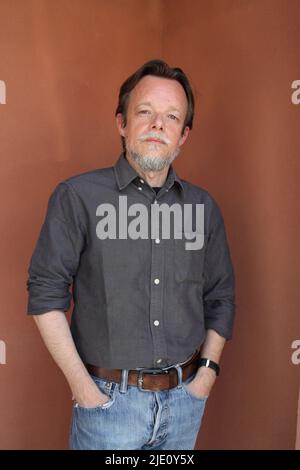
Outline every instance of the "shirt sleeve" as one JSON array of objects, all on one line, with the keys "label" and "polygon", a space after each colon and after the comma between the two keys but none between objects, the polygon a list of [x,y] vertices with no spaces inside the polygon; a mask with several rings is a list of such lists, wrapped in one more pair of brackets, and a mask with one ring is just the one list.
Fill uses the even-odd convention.
[{"label": "shirt sleeve", "polygon": [[46,215],[34,250],[29,264],[27,284],[28,297],[27,314],[36,315],[55,310],[67,311],[70,306],[71,296],[70,289],[80,261],[80,254],[84,246],[85,240],[84,230],[79,218],[77,196],[71,186],[67,183],[61,181],[54,190],[49,199]]},{"label": "shirt sleeve", "polygon": [[206,256],[205,255],[204,274],[203,301],[205,322],[206,329],[213,329],[227,340],[231,339],[235,314],[235,277],[225,230],[224,221],[219,207],[214,200],[211,219],[211,230],[209,234]]}]

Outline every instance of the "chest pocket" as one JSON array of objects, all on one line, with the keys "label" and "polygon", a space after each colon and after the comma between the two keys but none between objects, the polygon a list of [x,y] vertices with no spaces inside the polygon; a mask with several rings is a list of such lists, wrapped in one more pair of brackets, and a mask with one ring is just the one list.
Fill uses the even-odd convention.
[{"label": "chest pocket", "polygon": [[[195,234],[187,232],[181,232],[181,238],[173,239],[173,250],[174,272],[174,277],[177,282],[191,281],[196,282],[202,282],[206,244],[206,235],[204,234],[196,233],[197,237],[195,240]],[[195,248],[201,245],[201,248],[195,249]],[[193,236],[194,234],[194,238],[190,238]]]}]

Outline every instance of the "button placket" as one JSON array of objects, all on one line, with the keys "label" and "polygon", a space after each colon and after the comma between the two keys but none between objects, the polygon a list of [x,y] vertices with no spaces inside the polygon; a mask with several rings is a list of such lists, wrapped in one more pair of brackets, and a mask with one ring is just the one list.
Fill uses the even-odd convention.
[{"label": "button placket", "polygon": [[[155,364],[160,365],[163,363],[163,358],[167,357],[166,342],[162,320],[164,288],[164,263],[165,261],[164,246],[161,242],[160,238],[153,239],[151,244],[152,248],[151,265],[151,289],[150,293],[151,297],[150,302],[150,327],[152,331],[153,345],[153,351]],[[156,197],[151,203],[158,204]]]}]

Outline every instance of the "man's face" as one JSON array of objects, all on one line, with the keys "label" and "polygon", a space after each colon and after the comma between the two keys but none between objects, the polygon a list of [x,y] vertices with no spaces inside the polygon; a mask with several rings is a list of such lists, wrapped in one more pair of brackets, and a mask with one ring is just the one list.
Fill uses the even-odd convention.
[{"label": "man's face", "polygon": [[122,127],[122,118],[121,114],[117,114],[117,123],[120,134],[125,138],[127,152],[141,167],[145,171],[149,170],[158,171],[169,165],[179,153],[180,148],[186,140],[190,129],[186,126],[182,135],[183,126],[187,111],[188,103],[183,87],[175,80],[167,79],[154,76],[144,76],[130,94],[127,115],[127,123],[126,127]]}]

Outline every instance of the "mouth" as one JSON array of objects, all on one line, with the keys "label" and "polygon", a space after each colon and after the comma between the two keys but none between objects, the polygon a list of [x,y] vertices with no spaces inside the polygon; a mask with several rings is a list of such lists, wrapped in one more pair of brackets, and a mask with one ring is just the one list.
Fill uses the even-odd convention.
[{"label": "mouth", "polygon": [[164,144],[164,142],[160,140],[152,138],[148,138],[150,139],[146,139],[146,142],[153,142],[161,144]]}]

